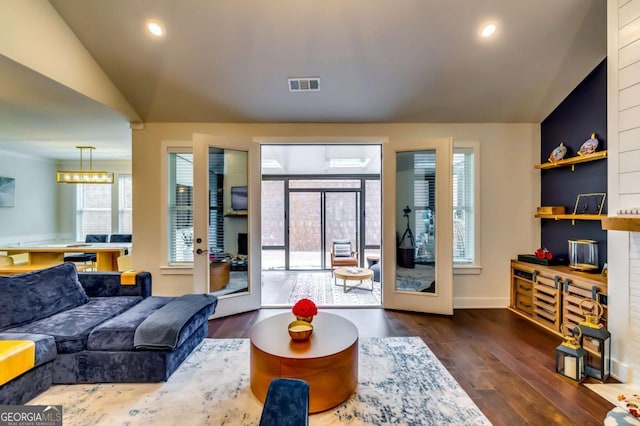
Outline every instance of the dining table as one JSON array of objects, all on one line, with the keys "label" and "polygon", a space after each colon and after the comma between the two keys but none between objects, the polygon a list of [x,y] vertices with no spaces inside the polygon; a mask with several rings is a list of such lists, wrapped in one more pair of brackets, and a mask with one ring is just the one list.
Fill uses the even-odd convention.
[{"label": "dining table", "polygon": [[0,253],[4,253],[8,256],[26,254],[26,262],[10,265],[0,267],[0,274],[4,275],[31,271],[63,263],[65,254],[70,253],[96,253],[96,262],[95,269],[98,271],[118,271],[117,258],[132,250],[132,243],[63,243],[61,244],[49,244],[29,246],[20,246],[0,247]]}]

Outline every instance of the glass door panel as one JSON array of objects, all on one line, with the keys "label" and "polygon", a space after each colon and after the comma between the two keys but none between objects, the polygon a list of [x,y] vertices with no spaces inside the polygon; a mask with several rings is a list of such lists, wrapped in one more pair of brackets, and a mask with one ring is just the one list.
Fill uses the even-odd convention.
[{"label": "glass door panel", "polygon": [[262,221],[261,231],[262,247],[262,266],[263,270],[285,270],[285,186],[283,180],[263,180],[261,191]]},{"label": "glass door panel", "polygon": [[331,264],[330,255],[333,240],[346,240],[350,241],[353,249],[359,251],[358,243],[359,215],[359,193],[355,192],[325,192],[325,264],[329,268]]},{"label": "glass door panel", "polygon": [[321,255],[322,251],[321,228],[322,230],[321,205],[321,192],[289,192],[289,269],[320,269],[322,266],[322,260]]},{"label": "glass door panel", "polygon": [[402,152],[397,153],[396,205],[402,208],[402,214],[403,220],[397,222],[398,227],[397,234],[401,236],[398,243],[397,267],[396,276],[396,290],[429,293],[436,293],[435,269],[436,271],[435,256],[435,187],[436,181],[435,150]]}]

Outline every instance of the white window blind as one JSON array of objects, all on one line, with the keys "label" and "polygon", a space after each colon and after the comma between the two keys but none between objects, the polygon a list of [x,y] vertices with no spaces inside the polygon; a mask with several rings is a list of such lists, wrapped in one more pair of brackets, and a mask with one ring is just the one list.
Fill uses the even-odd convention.
[{"label": "white window blind", "polygon": [[455,148],[453,156],[453,252],[454,262],[461,263],[474,263],[475,259],[475,204],[474,159],[474,153],[472,148]]},{"label": "white window blind", "polygon": [[[453,258],[455,264],[476,264],[476,255],[475,250],[477,229],[475,225],[476,215],[475,148],[473,147],[454,147],[453,162]],[[416,153],[414,160],[414,196],[416,237],[424,249],[417,255],[427,261],[433,260],[435,254],[434,250],[435,224],[435,153]]]},{"label": "white window blind", "polygon": [[209,250],[209,254],[220,255],[225,252],[224,235],[224,181],[225,159],[225,150],[211,147],[209,154],[209,224],[208,228]]},{"label": "white window blind", "polygon": [[118,175],[119,195],[119,199],[118,203],[119,215],[118,227],[119,233],[128,234],[132,234],[132,179],[131,175]]},{"label": "white window blind", "polygon": [[168,237],[169,262],[193,262],[193,153],[169,153],[169,206]]},{"label": "white window blind", "polygon": [[435,239],[436,235],[435,222],[435,193],[436,173],[435,164],[436,158],[435,151],[424,151],[415,153],[414,158],[414,189],[415,239],[418,249],[416,256],[416,262],[433,262],[435,259]]},{"label": "white window blind", "polygon": [[76,186],[76,237],[77,241],[84,241],[87,234],[111,234],[111,228],[112,185],[106,184],[80,184]]}]

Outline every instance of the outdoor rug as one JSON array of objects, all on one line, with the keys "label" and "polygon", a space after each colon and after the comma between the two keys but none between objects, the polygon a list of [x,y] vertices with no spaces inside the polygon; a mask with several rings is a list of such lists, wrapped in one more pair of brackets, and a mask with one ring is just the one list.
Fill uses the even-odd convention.
[{"label": "outdoor rug", "polygon": [[[338,279],[338,285],[335,284],[334,279],[329,272],[311,272],[307,273],[298,273],[294,284],[289,295],[287,303],[294,304],[299,300],[303,298],[309,298],[319,305],[381,305],[381,283],[373,281],[373,291],[367,290],[367,288],[371,288],[371,282],[368,280],[361,284],[362,289],[357,287],[350,289],[345,294],[342,284],[342,280]],[[352,286],[360,283],[357,281],[347,281],[347,285]]]},{"label": "outdoor rug", "polygon": [[[63,425],[258,425],[262,405],[251,393],[249,381],[249,339],[205,339],[166,382],[149,384],[95,384],[55,385],[28,404],[49,405],[63,405]],[[361,338],[359,344],[359,379],[357,391],[344,403],[331,410],[309,416],[311,425],[452,425],[491,425],[488,420],[419,337],[395,337],[391,338]]]}]

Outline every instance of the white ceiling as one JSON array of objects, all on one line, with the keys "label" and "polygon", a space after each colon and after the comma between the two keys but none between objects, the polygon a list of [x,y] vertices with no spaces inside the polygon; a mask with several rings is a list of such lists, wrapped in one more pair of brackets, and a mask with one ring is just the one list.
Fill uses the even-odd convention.
[{"label": "white ceiling", "polygon": [[[606,2],[601,0],[447,0],[268,0],[134,0],[53,0],[49,1],[144,122],[541,122],[606,55]],[[10,60],[0,56],[0,115],[0,149],[31,150],[29,141],[35,141],[36,152],[63,159],[64,154],[55,148],[65,145],[68,158],[74,158],[73,145],[96,144],[96,153],[124,157],[130,152],[127,118]],[[320,92],[289,93],[287,77],[321,77]],[[168,32],[164,38],[153,40],[145,33],[143,25],[149,17],[161,21]],[[478,37],[481,26],[489,20],[498,23],[497,35],[488,40]]]}]

